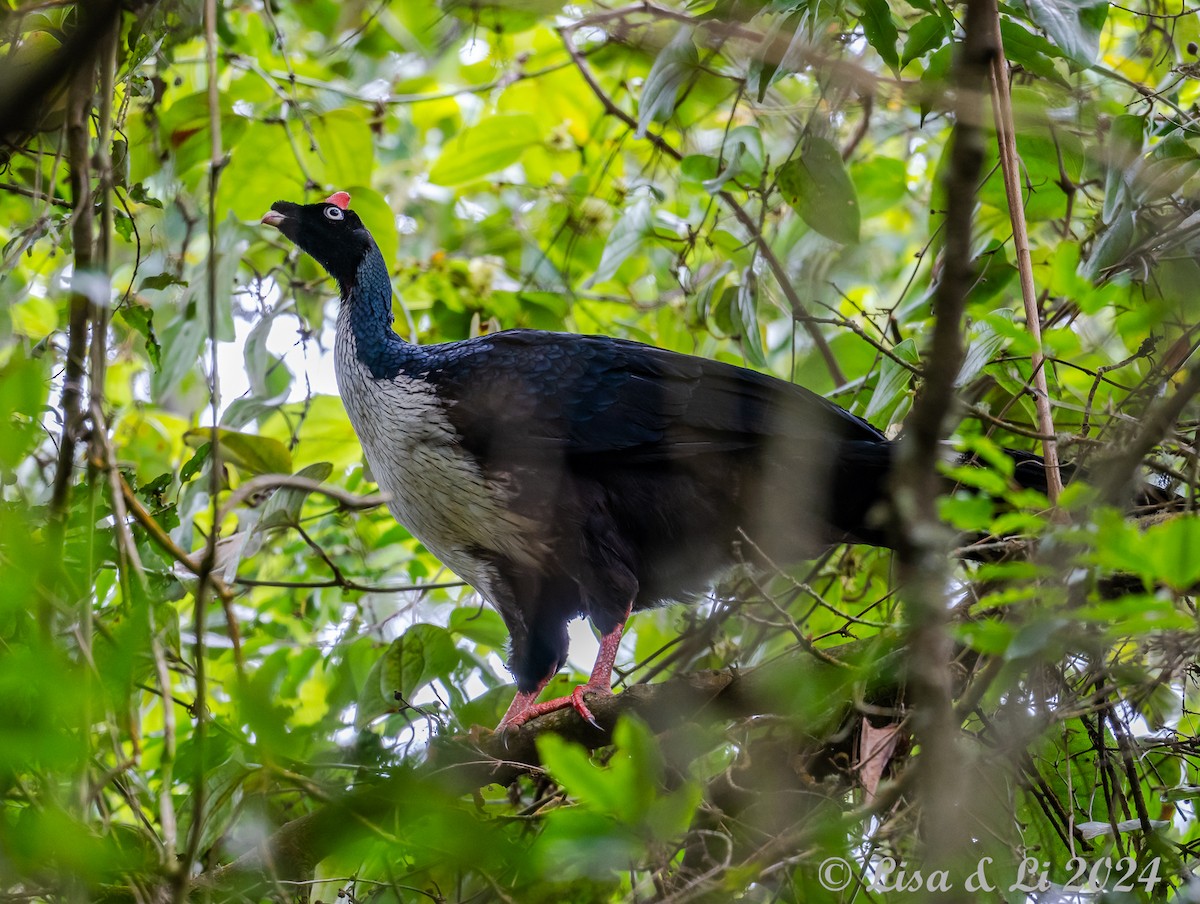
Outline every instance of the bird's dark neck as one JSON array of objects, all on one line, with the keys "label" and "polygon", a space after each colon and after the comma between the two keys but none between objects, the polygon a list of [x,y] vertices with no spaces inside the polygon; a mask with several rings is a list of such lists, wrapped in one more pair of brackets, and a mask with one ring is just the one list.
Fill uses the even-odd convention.
[{"label": "bird's dark neck", "polygon": [[373,245],[351,279],[340,283],[342,299],[338,319],[338,331],[348,331],[353,340],[353,354],[370,372],[375,379],[393,378],[408,360],[416,353],[417,347],[404,340],[393,331],[392,293],[388,270],[379,249]]}]

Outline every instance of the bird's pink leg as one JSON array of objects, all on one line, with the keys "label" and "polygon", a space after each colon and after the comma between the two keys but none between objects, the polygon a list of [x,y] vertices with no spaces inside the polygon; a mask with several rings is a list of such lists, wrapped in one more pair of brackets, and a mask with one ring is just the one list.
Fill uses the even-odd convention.
[{"label": "bird's pink leg", "polygon": [[497,727],[497,731],[502,731],[519,726],[537,714],[530,711],[534,708],[535,701],[549,681],[549,676],[539,683],[538,687],[532,692],[523,693],[519,691]]},{"label": "bird's pink leg", "polygon": [[612,672],[624,627],[623,621],[610,633],[602,636],[599,651],[592,671],[587,683],[576,687],[570,695],[539,703],[534,702],[548,680],[541,683],[535,692],[527,693],[519,692],[498,726],[497,731],[515,728],[533,718],[571,706],[587,721],[598,728],[599,726],[584,699],[584,693],[611,695]]}]

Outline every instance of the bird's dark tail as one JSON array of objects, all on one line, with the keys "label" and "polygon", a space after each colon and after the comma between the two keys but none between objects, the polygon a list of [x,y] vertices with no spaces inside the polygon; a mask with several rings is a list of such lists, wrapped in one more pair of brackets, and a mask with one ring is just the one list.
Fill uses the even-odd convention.
[{"label": "bird's dark tail", "polygon": [[889,506],[889,481],[896,454],[895,443],[883,441],[855,441],[844,442],[833,474],[832,503],[827,521],[849,541],[887,548],[892,548]]},{"label": "bird's dark tail", "polygon": [[[892,442],[853,441],[844,443],[833,479],[831,510],[828,516],[829,523],[849,541],[887,548],[895,547],[888,506],[890,495],[889,484],[897,453],[897,444]],[[1014,463],[1012,479],[1020,487],[1046,493],[1047,487],[1044,460],[1034,453],[1004,448],[1004,452]],[[981,462],[968,455],[960,457],[959,463],[983,466]],[[1063,482],[1068,482],[1075,470],[1070,466],[1063,466]]]},{"label": "bird's dark tail", "polygon": [[[1014,463],[1013,479],[1022,488],[1036,490],[1046,494],[1048,490],[1044,459],[1032,452],[1015,450],[1005,448],[1004,452]],[[1075,468],[1071,465],[1061,465],[1060,470],[1061,479],[1064,485],[1071,480],[1075,473]]]}]

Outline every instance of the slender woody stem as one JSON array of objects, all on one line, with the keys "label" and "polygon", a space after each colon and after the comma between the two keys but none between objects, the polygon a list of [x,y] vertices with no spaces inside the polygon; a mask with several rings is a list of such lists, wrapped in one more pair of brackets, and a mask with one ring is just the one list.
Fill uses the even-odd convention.
[{"label": "slender woody stem", "polygon": [[994,9],[988,26],[995,54],[992,58],[990,71],[993,102],[993,114],[996,126],[1000,160],[1013,232],[1013,239],[1028,331],[1033,340],[1034,348],[1031,358],[1032,370],[1031,380],[1039,430],[1043,435],[1043,454],[1047,483],[1047,491],[1051,504],[1056,504],[1063,487],[1046,376],[1046,362],[1042,346],[1040,315],[1032,272],[1030,249],[1020,184],[1020,161],[1017,150],[1006,59],[1003,52],[998,9]]}]

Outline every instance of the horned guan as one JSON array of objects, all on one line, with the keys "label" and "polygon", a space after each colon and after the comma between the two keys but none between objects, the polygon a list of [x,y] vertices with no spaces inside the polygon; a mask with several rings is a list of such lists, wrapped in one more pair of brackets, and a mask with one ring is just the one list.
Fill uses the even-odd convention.
[{"label": "horned guan", "polygon": [[[413,345],[394,333],[389,267],[343,191],[317,204],[275,203],[262,219],[318,261],[340,285],[334,361],[339,391],[368,463],[397,520],[498,609],[511,635],[510,663],[518,691],[499,727],[512,728],[540,714],[571,705],[590,720],[584,692],[611,693],[611,672],[624,624],[631,612],[700,595],[720,573],[739,563],[793,562],[842,541],[888,546],[888,535],[876,511],[886,492],[895,445],[871,424],[802,387],[737,366],[618,339],[533,330],[511,330],[444,344]],[[603,638],[590,680],[568,697],[537,704],[538,694],[566,660],[570,619],[586,615]],[[1037,462],[1021,461],[1022,483],[1043,480]]]}]

